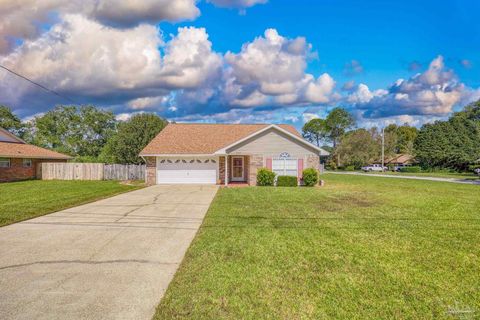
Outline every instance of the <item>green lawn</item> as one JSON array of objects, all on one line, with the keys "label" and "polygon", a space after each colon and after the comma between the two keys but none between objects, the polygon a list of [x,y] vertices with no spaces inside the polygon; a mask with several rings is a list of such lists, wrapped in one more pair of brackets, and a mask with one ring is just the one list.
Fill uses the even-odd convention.
[{"label": "green lawn", "polygon": [[369,173],[382,174],[386,175],[407,176],[433,177],[446,178],[463,179],[474,180],[479,179],[479,175],[472,173],[468,173],[446,172],[442,172],[444,171],[436,172],[421,172],[417,173],[397,172],[393,172],[387,171],[389,172],[367,172]]},{"label": "green lawn", "polygon": [[122,184],[116,181],[52,181],[32,180],[19,182],[5,183],[0,183],[0,226],[6,225],[46,214],[77,205],[139,188],[139,186],[134,186]]},{"label": "green lawn", "polygon": [[327,186],[320,188],[232,188],[219,190],[202,226],[157,310],[154,319],[428,319],[460,319],[449,312],[464,311],[463,318],[472,319],[480,317],[480,186],[454,184],[443,182],[380,179],[363,176],[323,175]]}]

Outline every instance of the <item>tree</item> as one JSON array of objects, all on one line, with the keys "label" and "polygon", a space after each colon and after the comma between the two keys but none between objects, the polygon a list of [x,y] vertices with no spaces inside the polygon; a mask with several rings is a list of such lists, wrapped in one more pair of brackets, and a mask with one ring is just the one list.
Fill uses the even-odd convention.
[{"label": "tree", "polygon": [[315,118],[305,123],[302,129],[302,136],[309,141],[316,144],[318,146],[320,146],[320,143],[326,139],[328,135],[328,130],[326,125],[326,121],[323,119]]},{"label": "tree", "polygon": [[329,133],[329,137],[333,144],[333,146],[335,149],[340,139],[344,134],[347,130],[355,126],[355,121],[352,115],[347,111],[341,107],[337,107],[332,110],[328,115],[326,119],[326,123],[327,129]]},{"label": "tree", "polygon": [[154,114],[143,113],[135,115],[127,121],[119,124],[117,133],[112,137],[105,146],[100,157],[104,162],[113,163],[130,163],[135,164],[142,163],[143,159],[139,157],[140,151],[166,126],[167,121]]},{"label": "tree", "polygon": [[19,136],[23,136],[24,126],[19,117],[14,114],[10,108],[2,105],[0,105],[0,127],[10,132],[15,135]]},{"label": "tree", "polygon": [[418,129],[407,124],[400,126],[394,125],[396,124],[391,124],[385,128],[386,149],[396,154],[413,154],[413,148],[414,142],[418,134]]},{"label": "tree", "polygon": [[458,170],[467,170],[469,165],[480,158],[480,101],[478,101],[466,107],[463,111],[453,114],[448,121],[437,121],[431,124],[424,125],[420,130],[414,144],[415,156],[422,166],[431,168],[435,167],[444,168],[452,168]]},{"label": "tree", "polygon": [[381,148],[381,136],[375,127],[369,130],[361,128],[347,132],[343,135],[339,144],[335,151],[338,158],[341,158],[344,165],[354,165],[357,169],[362,166],[378,160],[380,158]]},{"label": "tree", "polygon": [[105,144],[115,131],[116,123],[114,114],[110,111],[106,111],[98,109],[93,106],[58,106],[43,115],[35,118],[33,122],[34,132],[32,142],[37,145],[75,156],[84,157],[93,160],[98,157]]}]

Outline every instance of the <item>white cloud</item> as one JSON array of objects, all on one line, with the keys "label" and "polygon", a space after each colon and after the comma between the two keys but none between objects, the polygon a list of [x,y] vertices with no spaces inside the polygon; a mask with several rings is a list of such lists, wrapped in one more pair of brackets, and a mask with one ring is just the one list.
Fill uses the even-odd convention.
[{"label": "white cloud", "polygon": [[158,96],[154,97],[145,97],[137,98],[132,100],[127,103],[128,108],[134,110],[141,110],[154,108],[158,108],[163,106],[168,102],[169,98],[168,96]]},{"label": "white cloud", "polygon": [[257,4],[263,4],[267,2],[267,0],[208,0],[206,1],[212,3],[215,5],[219,7],[230,8],[237,8],[239,9],[251,7]]},{"label": "white cloud", "polygon": [[306,122],[307,122],[313,119],[317,119],[320,118],[317,114],[313,113],[310,113],[306,112],[302,114],[303,121]]},{"label": "white cloud", "polygon": [[157,47],[163,43],[157,29],[149,25],[141,25],[132,29],[120,30],[106,27],[78,15],[66,15],[64,21],[54,26],[50,30],[35,41],[27,41],[13,53],[0,59],[1,63],[26,76],[45,84],[52,89],[60,91],[78,91],[86,95],[98,96],[114,92],[120,89],[127,90],[138,89],[146,86],[160,72],[161,58]]},{"label": "white cloud", "polygon": [[161,82],[172,88],[195,88],[207,82],[214,81],[220,77],[222,65],[222,57],[218,54],[212,51],[212,45],[208,38],[208,34],[204,28],[187,27],[189,28],[179,28],[178,33],[166,46],[160,78]]},{"label": "white cloud", "polygon": [[[120,103],[125,102],[130,109],[141,109],[151,107],[165,99],[174,90],[181,89],[198,90],[196,99],[208,92],[207,88],[211,83],[219,80],[222,67],[222,57],[211,50],[211,44],[204,28],[179,28],[178,34],[166,43],[162,40],[158,29],[150,25],[143,24],[134,28],[118,29],[107,27],[79,15],[66,15],[63,21],[53,26],[50,30],[34,41],[27,41],[14,52],[0,59],[1,63],[21,74],[65,95],[74,95],[102,100],[107,98]],[[11,103],[26,95],[38,93],[39,89],[23,81],[7,81],[8,74],[0,73],[0,89],[11,93],[8,99]],[[164,47],[164,55],[159,51],[159,47]]]},{"label": "white cloud", "polygon": [[232,104],[243,106],[252,106],[270,103],[283,105],[303,103],[327,103],[332,100],[335,83],[328,74],[324,74],[316,79],[312,75],[305,73],[307,61],[314,54],[311,49],[311,45],[307,43],[305,38],[301,37],[290,39],[283,37],[274,29],[267,29],[262,37],[258,37],[252,42],[244,44],[240,52],[236,53],[227,52],[225,59],[230,69],[228,73],[230,79],[226,81],[227,87],[225,91]]},{"label": "white cloud", "polygon": [[355,90],[350,93],[346,98],[346,100],[350,103],[366,103],[370,101],[375,97],[380,97],[385,95],[388,94],[388,91],[383,89],[379,89],[374,91],[370,91],[368,86],[362,83],[357,86]]},{"label": "white cloud", "polygon": [[164,20],[177,21],[196,18],[200,13],[195,0],[145,0],[141,1],[125,0],[86,0],[82,1],[60,0],[44,0],[40,1],[34,0],[2,0],[0,7],[0,50],[0,54],[9,53],[15,46],[15,39],[30,40],[37,38],[41,33],[44,24],[57,22],[64,14],[79,14],[107,25],[125,28],[135,26],[145,22],[154,24]]},{"label": "white cloud", "polygon": [[116,115],[116,120],[121,121],[127,121],[132,117],[133,113],[121,113]]},{"label": "white cloud", "polygon": [[430,63],[429,67],[425,72],[417,74],[408,80],[400,79],[395,82],[387,91],[378,91],[371,93],[366,85],[359,85],[358,89],[347,97],[347,101],[356,103],[356,107],[365,110],[365,116],[377,118],[381,117],[399,115],[427,115],[442,116],[452,112],[454,106],[461,101],[467,92],[464,85],[458,81],[453,71],[446,69],[444,65],[443,56],[439,56]]}]

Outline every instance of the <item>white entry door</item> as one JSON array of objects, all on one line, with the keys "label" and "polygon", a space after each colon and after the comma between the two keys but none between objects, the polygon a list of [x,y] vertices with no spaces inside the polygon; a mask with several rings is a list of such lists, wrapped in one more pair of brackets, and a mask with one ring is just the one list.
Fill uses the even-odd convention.
[{"label": "white entry door", "polygon": [[199,157],[197,158],[157,158],[157,184],[216,184],[217,180],[217,170],[218,166],[217,159],[205,157]]}]

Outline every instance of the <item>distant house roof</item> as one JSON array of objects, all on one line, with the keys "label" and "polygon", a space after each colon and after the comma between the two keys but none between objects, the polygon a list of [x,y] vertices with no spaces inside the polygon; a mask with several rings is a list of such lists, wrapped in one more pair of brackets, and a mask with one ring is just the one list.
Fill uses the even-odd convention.
[{"label": "distant house roof", "polygon": [[[237,142],[272,126],[269,124],[169,124],[141,151],[140,155],[175,154],[213,154],[218,151]],[[280,124],[275,126],[282,129],[298,139],[304,140],[299,133],[293,126],[285,124]]]},{"label": "distant house roof", "polygon": [[51,159],[71,159],[71,157],[67,155],[36,146],[28,144],[19,138],[15,136],[6,130],[0,127],[0,157],[13,158],[28,158]]},{"label": "distant house roof", "polygon": [[410,164],[414,162],[414,158],[412,155],[406,154],[398,154],[393,157],[389,159],[387,159],[386,164]]}]

